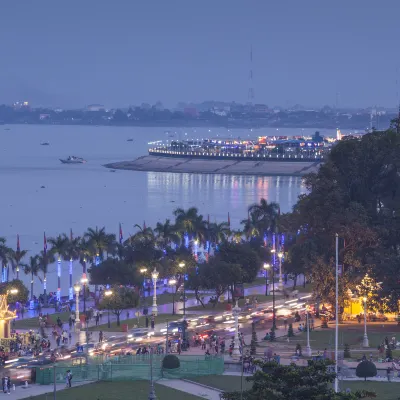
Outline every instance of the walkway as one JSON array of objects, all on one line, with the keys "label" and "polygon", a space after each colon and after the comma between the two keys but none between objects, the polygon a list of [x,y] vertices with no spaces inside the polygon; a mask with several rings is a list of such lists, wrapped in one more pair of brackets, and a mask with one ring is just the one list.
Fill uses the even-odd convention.
[{"label": "walkway", "polygon": [[185,380],[181,380],[175,379],[177,380],[163,380],[157,381],[157,384],[165,386],[181,391],[203,398],[211,400],[220,400],[220,395],[221,391],[202,385],[191,382]]}]

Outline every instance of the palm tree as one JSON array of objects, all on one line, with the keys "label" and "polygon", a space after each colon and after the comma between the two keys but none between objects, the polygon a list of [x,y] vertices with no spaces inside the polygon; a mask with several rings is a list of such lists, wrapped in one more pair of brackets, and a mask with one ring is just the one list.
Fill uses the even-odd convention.
[{"label": "palm tree", "polygon": [[230,234],[230,228],[228,223],[227,222],[224,222],[220,223],[210,223],[209,226],[209,235],[210,241],[217,244],[221,242],[225,241]]},{"label": "palm tree", "polygon": [[79,259],[79,251],[80,239],[79,237],[73,238],[71,232],[70,238],[68,238],[65,249],[65,251],[64,255],[67,260],[69,260],[69,300],[73,300],[73,283],[72,285],[73,262]]},{"label": "palm tree", "polygon": [[267,234],[273,232],[275,232],[277,225],[278,218],[280,209],[278,203],[274,202],[267,203],[267,199],[261,198],[260,203],[256,203],[250,206],[248,210],[250,214],[256,221],[257,228],[260,234]]},{"label": "palm tree", "polygon": [[155,240],[154,232],[153,232],[152,228],[148,227],[141,227],[140,225],[136,224],[135,223],[134,228],[138,228],[138,231],[128,239],[125,243],[129,243],[131,244],[135,242],[143,241],[148,242],[154,242]]},{"label": "palm tree", "polygon": [[79,261],[82,266],[82,271],[85,276],[86,272],[86,266],[88,261],[91,263],[96,255],[96,250],[88,241],[83,238],[80,238],[79,245],[78,244]]},{"label": "palm tree", "polygon": [[[6,269],[7,271],[7,267],[10,257],[11,250],[6,244],[6,239],[2,237],[0,237],[0,257],[1,273],[1,277],[6,277],[4,276]],[[7,275],[7,281],[8,279],[8,273]]]},{"label": "palm tree", "polygon": [[50,253],[58,256],[57,263],[57,273],[58,279],[57,296],[57,300],[61,301],[61,265],[63,258],[65,261],[68,241],[68,237],[64,234],[63,234],[53,238],[49,238],[48,241],[51,245]]},{"label": "palm tree", "polygon": [[105,227],[100,228],[99,230],[97,226],[95,229],[91,228],[88,228],[84,235],[84,239],[88,242],[88,245],[96,250],[96,259],[95,261],[97,265],[101,259],[102,260],[104,256],[104,252],[108,254],[113,252],[113,248],[115,245],[116,236],[113,234],[107,234],[105,231]]},{"label": "palm tree", "polygon": [[186,211],[181,208],[177,208],[173,213],[176,219],[176,225],[178,229],[182,234],[186,233],[190,235],[196,233],[196,225],[198,225],[198,217],[199,219],[198,209],[195,207],[191,207]]},{"label": "palm tree", "polygon": [[259,236],[260,234],[259,226],[258,221],[255,214],[251,213],[249,213],[248,218],[244,220],[240,221],[242,222],[240,223],[244,225],[243,230],[243,232],[248,240],[255,236]]},{"label": "palm tree", "polygon": [[157,234],[156,239],[161,248],[165,249],[166,247],[171,245],[172,243],[178,245],[180,244],[181,236],[177,230],[176,226],[171,224],[169,219],[166,219],[165,223],[158,222],[154,231]]},{"label": "palm tree", "polygon": [[16,271],[16,279],[19,279],[19,273],[22,259],[25,257],[28,252],[27,250],[23,250],[17,249],[15,252],[13,249],[9,249],[9,260],[11,264],[12,270],[15,274]]},{"label": "palm tree", "polygon": [[34,276],[38,277],[40,281],[41,281],[40,277],[38,275],[41,270],[41,267],[39,263],[39,257],[40,256],[36,255],[34,256],[29,258],[29,263],[24,265],[24,270],[25,274],[31,274],[31,295],[30,299],[33,300],[33,294]]},{"label": "palm tree", "polygon": [[242,242],[243,235],[243,231],[239,230],[233,230],[232,232],[231,230],[232,239],[234,242],[238,244]]},{"label": "palm tree", "polygon": [[38,262],[40,269],[41,272],[42,270],[43,276],[44,300],[44,304],[46,305],[48,304],[47,293],[47,282],[48,266],[56,261],[53,253],[45,251],[42,250],[39,255],[38,258]]}]

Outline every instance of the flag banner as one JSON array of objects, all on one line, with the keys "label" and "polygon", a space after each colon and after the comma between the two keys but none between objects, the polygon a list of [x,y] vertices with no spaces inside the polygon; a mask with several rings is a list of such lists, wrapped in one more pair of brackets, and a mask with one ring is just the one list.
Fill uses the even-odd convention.
[{"label": "flag banner", "polygon": [[120,222],[119,227],[119,243],[122,244],[123,240],[123,234],[121,224]]}]

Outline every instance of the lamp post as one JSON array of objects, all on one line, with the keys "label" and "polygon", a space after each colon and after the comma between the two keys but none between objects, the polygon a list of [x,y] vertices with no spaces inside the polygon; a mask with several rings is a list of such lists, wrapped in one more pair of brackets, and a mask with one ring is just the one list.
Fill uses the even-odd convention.
[{"label": "lamp post", "polygon": [[170,279],[168,283],[173,289],[173,301],[172,306],[173,304],[172,311],[173,316],[175,313],[175,293],[174,286],[175,286],[177,282],[176,279]]},{"label": "lamp post", "polygon": [[[111,326],[110,321],[110,306],[109,299],[107,303],[108,313],[108,328],[112,327]],[[109,297],[114,293],[110,290],[106,290],[104,293],[104,294],[107,298],[111,298]]]},{"label": "lamp post", "polygon": [[151,348],[150,351],[150,390],[148,399],[151,400],[157,400],[157,397],[155,391],[153,377],[153,348]]},{"label": "lamp post", "polygon": [[233,359],[237,360],[239,359],[241,354],[240,351],[239,329],[239,326],[238,317],[241,310],[239,306],[238,305],[238,301],[236,301],[236,306],[232,309],[232,313],[234,317],[235,328],[234,345],[233,349],[232,354]]},{"label": "lamp post", "polygon": [[182,339],[182,350],[185,351],[186,349],[186,293],[185,276],[187,272],[186,265],[184,262],[181,262],[177,265],[181,268],[184,269],[183,276],[183,305],[184,305],[183,309],[184,313],[183,318]]},{"label": "lamp post", "polygon": [[159,274],[155,267],[151,275],[152,277],[154,290],[153,295],[153,300],[152,313],[155,317],[156,316],[158,315],[157,298],[157,292],[156,294],[157,286],[157,281]]},{"label": "lamp post", "polygon": [[306,306],[306,314],[307,332],[307,341],[306,352],[309,357],[313,356],[312,355],[312,350],[310,346],[310,338],[309,336],[310,332],[309,315],[309,308],[310,307]]},{"label": "lamp post", "polygon": [[282,263],[283,253],[281,252],[278,253],[279,265],[279,285],[278,283],[279,290],[283,290],[282,270]]},{"label": "lamp post", "polygon": [[268,263],[264,263],[263,267],[265,271],[266,282],[265,287],[265,295],[268,296],[268,271],[270,267],[270,264]]},{"label": "lamp post", "polygon": [[73,288],[74,288],[76,300],[75,311],[75,321],[76,319],[75,326],[75,330],[78,331],[80,327],[79,320],[80,322],[79,315],[79,293],[81,289],[80,285],[77,283],[76,283]]},{"label": "lamp post", "polygon": [[367,297],[363,297],[364,313],[364,332],[363,343],[363,347],[369,347],[369,342],[367,334],[367,320],[366,316],[367,306]]},{"label": "lamp post", "polygon": [[[84,273],[82,278],[81,279],[81,283],[83,286],[83,312],[86,318],[86,286],[88,282],[88,280],[86,276],[86,273]],[[86,324],[86,319],[85,322]]]}]

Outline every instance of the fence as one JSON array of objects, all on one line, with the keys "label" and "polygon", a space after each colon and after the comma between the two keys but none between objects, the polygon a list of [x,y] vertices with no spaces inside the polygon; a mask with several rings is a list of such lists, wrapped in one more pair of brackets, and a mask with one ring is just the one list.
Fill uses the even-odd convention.
[{"label": "fence", "polygon": [[[54,383],[54,373],[56,373],[56,383],[64,383],[67,369],[71,371],[74,382],[93,381],[123,381],[146,380],[150,380],[150,358],[141,356],[129,356],[118,359],[114,358],[103,363],[91,364],[84,364],[76,366],[62,366],[40,367],[36,368],[36,383],[44,385]],[[161,366],[163,355],[153,355],[153,378],[157,380],[162,378],[171,379],[187,378],[206,375],[218,375],[224,373],[224,359],[221,357],[212,357],[207,359],[194,356],[180,356],[180,368],[172,370],[165,370]]]}]

